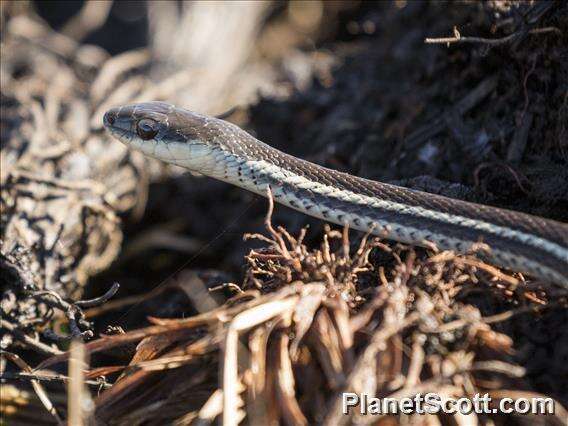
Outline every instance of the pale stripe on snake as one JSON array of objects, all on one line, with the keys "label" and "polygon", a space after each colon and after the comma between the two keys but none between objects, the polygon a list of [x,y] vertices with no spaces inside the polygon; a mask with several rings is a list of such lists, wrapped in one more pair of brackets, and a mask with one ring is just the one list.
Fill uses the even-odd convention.
[{"label": "pale stripe on snake", "polygon": [[150,156],[238,186],[265,196],[269,185],[276,201],[307,214],[338,224],[346,224],[355,229],[366,231],[372,229],[374,233],[396,241],[424,246],[431,242],[441,249],[450,249],[460,253],[468,253],[476,243],[483,242],[490,250],[478,252],[478,256],[497,265],[521,272],[527,272],[542,279],[568,287],[568,224],[499,208],[471,203],[356,177],[311,163],[284,153],[263,143],[235,125],[219,119],[199,114],[161,102],[149,102],[116,108],[106,112],[104,119],[105,127],[120,141]]}]

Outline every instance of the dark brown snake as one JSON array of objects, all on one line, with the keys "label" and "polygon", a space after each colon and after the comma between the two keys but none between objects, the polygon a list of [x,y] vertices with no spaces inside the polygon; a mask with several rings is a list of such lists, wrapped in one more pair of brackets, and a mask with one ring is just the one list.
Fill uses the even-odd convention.
[{"label": "dark brown snake", "polygon": [[111,134],[125,144],[150,156],[235,185],[265,196],[269,187],[276,201],[312,216],[405,243],[426,246],[434,244],[440,249],[450,249],[460,253],[468,253],[475,247],[483,246],[488,248],[475,251],[482,259],[519,272],[524,272],[568,288],[568,224],[509,210],[471,203],[356,177],[311,163],[284,153],[263,143],[235,125],[219,119],[202,115],[161,102],[149,102],[111,109],[104,115],[104,124]]}]

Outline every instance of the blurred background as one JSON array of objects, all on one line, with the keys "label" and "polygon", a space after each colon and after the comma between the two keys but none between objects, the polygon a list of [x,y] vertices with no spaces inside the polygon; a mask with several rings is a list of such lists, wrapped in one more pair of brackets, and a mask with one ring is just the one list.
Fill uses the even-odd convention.
[{"label": "blurred background", "polygon": [[[112,301],[87,313],[98,333],[111,325],[128,329],[147,324],[147,316],[188,316],[219,303],[232,292],[219,291],[220,300],[201,308],[190,303],[196,287],[207,288],[243,281],[243,258],[255,243],[242,241],[243,233],[262,231],[267,201],[236,188],[159,163],[130,151],[104,133],[101,116],[112,106],[151,100],[164,100],[189,109],[213,115],[222,114],[263,141],[289,153],[326,166],[365,177],[476,202],[509,208],[568,222],[568,59],[566,55],[568,8],[563,1],[506,1],[470,2],[404,1],[312,1],[3,1],[0,5],[1,43],[1,226],[3,315],[32,335],[50,311],[34,298],[21,298],[22,288],[47,289],[69,299],[100,296],[116,281],[122,288]],[[522,342],[521,359],[533,386],[567,402],[560,371],[567,372],[566,312],[532,326],[520,323],[510,332],[540,337]],[[322,223],[283,207],[276,208],[275,222],[294,232],[309,224],[308,243],[321,240]],[[490,314],[496,305],[472,294],[481,310]],[[15,343],[11,334],[2,335],[4,349]],[[426,38],[454,38],[448,42],[425,43]],[[455,29],[464,37],[476,37],[478,41],[460,41]],[[548,348],[546,354],[534,356],[538,346]]]}]

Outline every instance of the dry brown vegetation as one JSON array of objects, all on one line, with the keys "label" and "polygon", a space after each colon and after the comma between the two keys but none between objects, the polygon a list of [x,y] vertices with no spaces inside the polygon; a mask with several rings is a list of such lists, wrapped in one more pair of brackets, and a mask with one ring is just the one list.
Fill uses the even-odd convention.
[{"label": "dry brown vegetation", "polygon": [[[315,1],[286,3],[252,2],[240,7],[202,3],[179,10],[169,2],[150,2],[148,10],[98,2],[87,3],[55,30],[38,16],[32,2],[1,2],[1,239],[0,243],[2,415],[12,424],[165,424],[362,424],[566,424],[568,402],[568,295],[566,290],[482,263],[476,257],[406,246],[326,225],[270,203],[268,209],[249,194],[168,168],[130,152],[103,132],[101,118],[108,106],[158,98],[213,114],[241,105],[228,116],[271,144],[312,161],[360,175],[472,201],[493,204],[567,221],[568,201],[566,59],[568,8],[560,2],[493,2],[441,5],[435,2],[352,3]],[[345,391],[401,398],[431,391],[452,398],[486,392],[494,398],[548,396],[557,402],[554,416],[343,416],[340,395]],[[135,15],[152,29],[140,49],[128,44]],[[110,42],[105,38],[117,28],[124,31]]]},{"label": "dry brown vegetation", "polygon": [[[223,306],[187,319],[149,318],[152,326],[98,339],[86,344],[85,349],[92,355],[137,342],[135,353],[128,364],[86,368],[84,374],[90,380],[111,374],[121,373],[113,386],[95,398],[93,418],[104,424],[137,424],[171,422],[178,424],[209,422],[220,416],[225,424],[236,424],[246,417],[253,425],[283,421],[287,424],[309,424],[314,422],[333,425],[369,421],[362,418],[357,420],[341,414],[341,392],[367,393],[384,397],[411,397],[418,393],[434,392],[447,397],[471,396],[475,393],[488,393],[494,401],[511,394],[522,397],[544,396],[529,390],[523,379],[524,369],[512,361],[513,343],[510,337],[494,329],[495,325],[519,315],[567,306],[568,296],[544,285],[532,290],[517,279],[467,256],[457,256],[451,252],[431,252],[418,254],[411,247],[389,246],[376,237],[365,236],[356,244],[350,241],[348,229],[341,232],[328,229],[319,248],[309,250],[303,243],[305,229],[295,238],[283,228],[271,225],[271,204],[266,221],[267,235],[249,235],[264,242],[265,247],[249,252],[246,278],[242,288],[232,283],[235,294]],[[472,292],[483,292],[490,304],[523,306],[491,316],[483,316],[479,309],[461,301]],[[36,374],[70,358],[67,353],[49,358],[37,367]],[[558,412],[547,421],[560,425],[568,414],[557,401]],[[466,416],[456,422],[463,424],[473,421]],[[373,251],[382,261],[369,261]],[[373,416],[374,423],[382,416]]]}]

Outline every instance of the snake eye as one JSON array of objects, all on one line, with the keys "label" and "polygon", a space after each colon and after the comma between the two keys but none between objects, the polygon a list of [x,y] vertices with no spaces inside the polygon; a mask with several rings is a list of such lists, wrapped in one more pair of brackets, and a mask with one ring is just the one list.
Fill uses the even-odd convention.
[{"label": "snake eye", "polygon": [[144,140],[148,140],[152,139],[157,135],[158,131],[158,123],[151,119],[142,119],[137,122],[136,127],[136,132],[140,138]]}]

